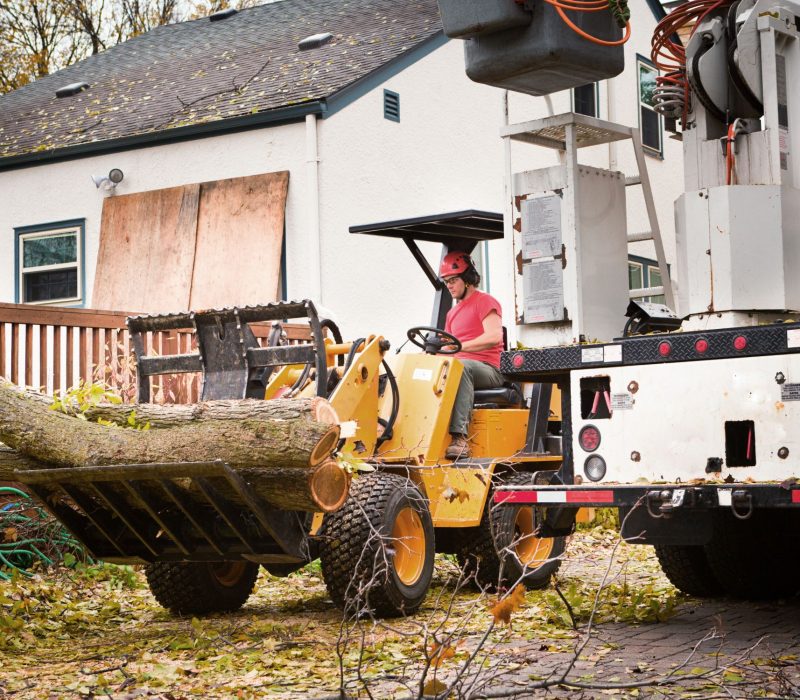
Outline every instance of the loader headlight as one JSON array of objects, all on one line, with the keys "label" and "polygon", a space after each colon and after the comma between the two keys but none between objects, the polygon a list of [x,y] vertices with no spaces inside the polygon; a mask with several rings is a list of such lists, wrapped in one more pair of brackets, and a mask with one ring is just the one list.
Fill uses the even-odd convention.
[{"label": "loader headlight", "polygon": [[588,479],[595,482],[602,480],[606,473],[606,464],[604,459],[598,454],[592,454],[587,457],[584,463],[584,472]]}]

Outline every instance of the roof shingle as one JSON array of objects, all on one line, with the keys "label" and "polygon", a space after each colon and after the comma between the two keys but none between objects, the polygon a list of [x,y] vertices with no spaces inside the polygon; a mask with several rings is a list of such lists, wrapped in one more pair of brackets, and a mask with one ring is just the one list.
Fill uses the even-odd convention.
[{"label": "roof shingle", "polygon": [[[41,152],[250,115],[307,102],[326,99],[442,31],[436,0],[325,0],[284,0],[240,11],[224,20],[212,22],[206,18],[160,27],[0,97],[0,158]],[[301,52],[297,46],[300,39],[322,32],[332,32],[333,40],[321,47]],[[85,81],[91,87],[71,97],[56,98],[56,90],[68,84]]]}]

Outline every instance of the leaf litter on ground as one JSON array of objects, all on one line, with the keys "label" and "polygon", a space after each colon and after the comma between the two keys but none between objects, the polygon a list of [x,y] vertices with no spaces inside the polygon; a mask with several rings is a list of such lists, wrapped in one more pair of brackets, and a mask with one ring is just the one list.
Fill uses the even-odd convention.
[{"label": "leaf litter on ground", "polygon": [[[534,640],[544,654],[570,652],[578,634],[561,598],[552,590],[514,590],[502,610],[497,608],[498,598],[467,589],[452,593],[460,572],[451,557],[439,556],[432,589],[421,611],[413,617],[382,622],[365,620],[343,626],[341,612],[329,601],[318,565],[312,564],[284,579],[263,572],[248,603],[237,613],[196,618],[173,617],[154,602],[139,568],[103,564],[39,569],[31,579],[18,575],[0,584],[0,695],[14,693],[14,698],[69,697],[118,697],[167,692],[174,697],[303,697],[336,693],[340,687],[340,667],[344,669],[344,686],[356,696],[363,677],[383,687],[382,698],[414,686],[429,663],[437,673],[435,687],[484,640],[484,649],[507,649]],[[595,621],[654,622],[668,616],[681,596],[665,580],[648,548],[622,544],[595,617]],[[599,581],[584,570],[599,557],[607,559],[617,536],[613,531],[597,528],[578,532],[570,544],[558,584],[580,628],[589,617]],[[492,673],[517,670],[526,657],[509,652],[492,657]]]}]

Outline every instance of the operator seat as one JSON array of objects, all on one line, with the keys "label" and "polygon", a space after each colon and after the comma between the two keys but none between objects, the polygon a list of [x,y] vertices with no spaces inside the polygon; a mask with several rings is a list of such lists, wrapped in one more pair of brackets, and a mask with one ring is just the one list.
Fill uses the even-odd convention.
[{"label": "operator seat", "polygon": [[524,407],[525,400],[520,386],[516,383],[508,381],[501,387],[489,389],[474,390],[474,406],[477,408],[520,408]]},{"label": "operator seat", "polygon": [[[521,408],[525,406],[525,401],[521,386],[517,382],[507,381],[501,387],[475,390],[473,405],[477,408]],[[507,328],[503,325],[503,351],[508,351]]]}]

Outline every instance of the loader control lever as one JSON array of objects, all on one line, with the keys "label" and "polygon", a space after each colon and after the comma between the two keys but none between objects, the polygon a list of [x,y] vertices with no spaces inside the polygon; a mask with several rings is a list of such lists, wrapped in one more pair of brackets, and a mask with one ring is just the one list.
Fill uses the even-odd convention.
[{"label": "loader control lever", "polygon": [[432,327],[413,327],[407,331],[407,336],[410,342],[423,350],[427,354],[437,354],[452,355],[461,351],[461,342],[453,335],[443,330]]}]

